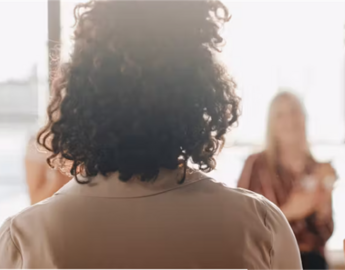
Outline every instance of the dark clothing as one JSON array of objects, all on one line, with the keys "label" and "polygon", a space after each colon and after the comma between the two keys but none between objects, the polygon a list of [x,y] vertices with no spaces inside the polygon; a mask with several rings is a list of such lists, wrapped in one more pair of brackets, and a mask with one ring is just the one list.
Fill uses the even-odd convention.
[{"label": "dark clothing", "polygon": [[307,252],[305,253],[301,253],[301,257],[302,261],[303,269],[328,269],[328,266],[326,261],[324,257],[320,254],[316,252]]}]

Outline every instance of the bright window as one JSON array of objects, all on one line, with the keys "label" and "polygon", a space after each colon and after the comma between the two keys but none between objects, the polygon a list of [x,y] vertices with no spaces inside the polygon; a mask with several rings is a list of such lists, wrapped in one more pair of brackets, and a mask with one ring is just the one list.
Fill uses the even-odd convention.
[{"label": "bright window", "polygon": [[344,139],[345,112],[344,107],[344,27],[345,3],[279,3],[269,2],[265,3],[227,2],[232,15],[232,19],[226,30],[227,38],[227,45],[223,53],[223,59],[229,66],[239,86],[239,90],[243,99],[243,112],[238,129],[231,137],[234,142],[240,144],[263,144],[265,134],[266,118],[269,102],[277,92],[279,87],[292,88],[304,102],[308,116],[308,127],[310,143],[342,143]]},{"label": "bright window", "polygon": [[29,204],[25,181],[24,160],[25,149],[28,138],[37,124],[38,118],[45,111],[47,94],[49,90],[48,81],[47,24],[47,1],[0,1],[0,27],[1,39],[0,62],[0,175],[0,224],[8,217],[20,211]]}]

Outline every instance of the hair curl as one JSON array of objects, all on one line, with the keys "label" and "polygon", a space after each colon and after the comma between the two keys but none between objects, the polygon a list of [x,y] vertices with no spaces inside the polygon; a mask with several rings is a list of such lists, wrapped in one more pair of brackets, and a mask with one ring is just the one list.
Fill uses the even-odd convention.
[{"label": "hair curl", "polygon": [[140,176],[142,181],[154,179],[160,168],[175,169],[182,164],[186,169],[188,159],[198,166],[200,170],[207,172],[215,168],[216,163],[214,156],[224,143],[224,136],[227,130],[238,118],[239,99],[235,93],[235,84],[224,68],[216,59],[215,54],[221,50],[223,40],[219,33],[220,28],[231,18],[227,9],[220,1],[94,1],[78,5],[75,10],[76,28],[74,35],[74,49],[70,60],[61,67],[54,77],[52,85],[52,98],[48,108],[48,122],[38,135],[38,144],[51,152],[48,163],[52,167],[56,166],[74,176],[82,172],[89,178],[98,174],[107,175],[113,172],[119,172],[121,181],[126,181],[135,175]]}]

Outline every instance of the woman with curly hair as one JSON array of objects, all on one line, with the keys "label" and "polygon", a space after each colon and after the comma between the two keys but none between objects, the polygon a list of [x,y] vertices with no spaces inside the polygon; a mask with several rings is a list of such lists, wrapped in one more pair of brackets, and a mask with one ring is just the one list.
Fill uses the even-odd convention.
[{"label": "woman with curly hair", "polygon": [[236,268],[263,269],[278,268],[301,269],[296,242],[289,226],[281,212],[264,198],[249,192],[227,188],[202,174],[216,168],[215,155],[223,145],[225,132],[237,121],[239,100],[234,91],[234,84],[216,57],[224,41],[218,31],[229,19],[228,9],[218,0],[200,1],[93,1],[78,6],[75,11],[76,23],[74,51],[69,62],[64,65],[54,79],[51,103],[48,108],[49,121],[38,136],[38,143],[52,153],[48,159],[50,166],[69,172],[74,178],[51,198],[24,211],[8,220],[0,229],[0,267],[18,268]]}]

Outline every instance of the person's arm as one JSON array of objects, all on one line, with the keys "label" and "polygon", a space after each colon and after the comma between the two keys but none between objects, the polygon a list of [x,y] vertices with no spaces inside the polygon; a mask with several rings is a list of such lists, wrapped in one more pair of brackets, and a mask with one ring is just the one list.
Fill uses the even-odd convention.
[{"label": "person's arm", "polygon": [[318,171],[319,177],[321,180],[321,186],[319,192],[321,194],[320,199],[318,203],[318,207],[316,209],[315,228],[318,232],[318,236],[323,244],[326,243],[333,233],[334,227],[333,216],[332,201],[332,197],[333,185],[325,185],[325,179],[330,178],[336,180],[336,173],[333,167],[329,163],[325,163],[320,165],[320,169]]},{"label": "person's arm", "polygon": [[302,269],[301,259],[297,241],[287,220],[283,214],[277,206],[265,199],[265,203],[267,206],[267,212],[265,220],[266,226],[269,227],[272,233],[272,238],[271,269]]},{"label": "person's arm", "polygon": [[27,183],[31,202],[31,204],[34,204],[40,201],[45,198],[47,193],[45,190],[47,189],[47,185],[46,172],[45,164],[35,159],[31,159],[31,158],[27,156],[25,160],[26,178]]},{"label": "person's arm", "polygon": [[296,189],[291,192],[286,203],[280,207],[281,211],[282,211],[289,222],[297,221],[301,220],[305,218],[314,212],[316,207],[319,196],[316,192],[309,192],[302,189]]},{"label": "person's arm", "polygon": [[20,251],[13,241],[13,240],[10,227],[11,221],[9,220],[8,219],[0,229],[0,269],[18,269],[22,268],[23,263],[22,258]]},{"label": "person's arm", "polygon": [[40,163],[30,160],[26,160],[26,178],[29,190],[30,199],[32,205],[39,202],[54,195],[62,186],[68,182],[69,178],[63,175],[57,171],[53,171],[54,176],[53,179],[47,179],[47,171],[49,168],[47,164]]},{"label": "person's arm", "polygon": [[315,226],[318,233],[318,236],[323,244],[325,244],[332,235],[333,234],[334,226],[332,211],[332,198],[330,194],[328,198],[324,203],[324,204],[320,206],[316,213]]},{"label": "person's arm", "polygon": [[325,244],[333,234],[334,226],[333,218],[329,218],[331,219],[319,221],[316,222],[316,227],[319,234],[318,235],[321,240],[322,243]]},{"label": "person's arm", "polygon": [[50,169],[47,164],[45,158],[47,157],[42,153],[38,152],[37,150],[33,145],[31,140],[27,149],[27,153],[25,158],[26,178],[27,183],[31,202],[33,204],[37,203],[53,195],[57,191],[66,183],[68,182],[69,178],[63,175],[57,171],[52,171],[53,179],[47,179],[48,174],[47,173]]}]

